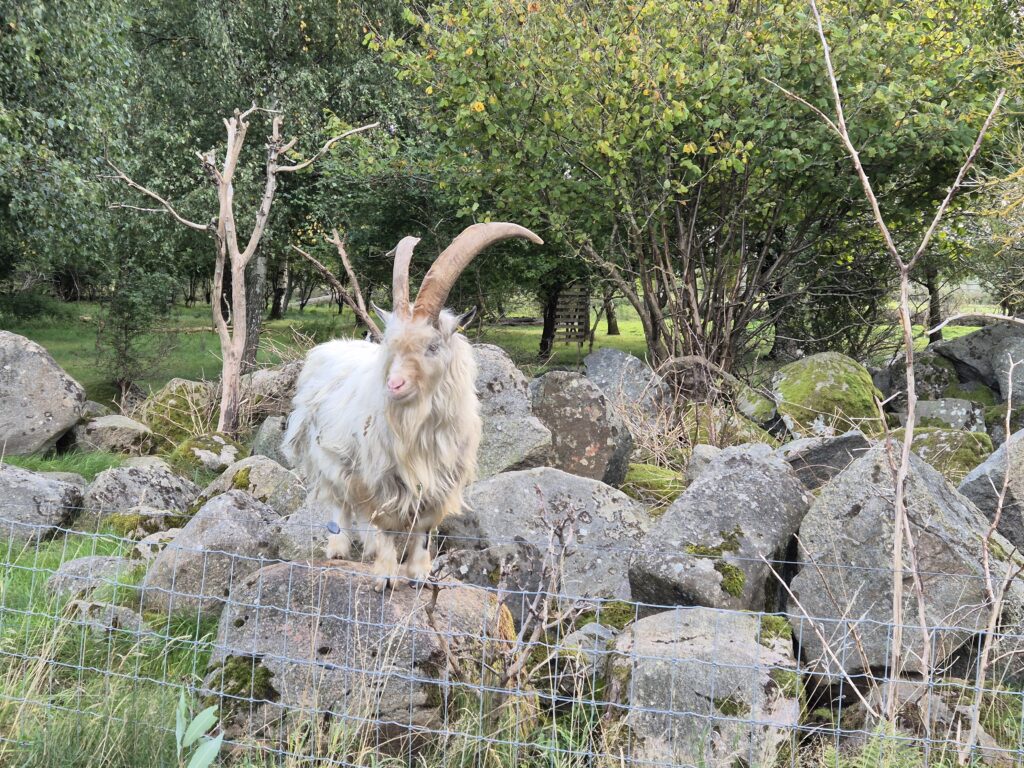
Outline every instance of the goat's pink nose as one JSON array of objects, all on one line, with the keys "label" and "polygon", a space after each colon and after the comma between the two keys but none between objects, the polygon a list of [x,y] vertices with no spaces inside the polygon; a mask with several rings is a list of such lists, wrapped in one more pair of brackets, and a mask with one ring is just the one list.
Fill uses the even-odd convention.
[{"label": "goat's pink nose", "polygon": [[405,379],[400,377],[389,377],[387,380],[387,387],[391,392],[396,393],[400,391],[405,387],[406,383]]}]

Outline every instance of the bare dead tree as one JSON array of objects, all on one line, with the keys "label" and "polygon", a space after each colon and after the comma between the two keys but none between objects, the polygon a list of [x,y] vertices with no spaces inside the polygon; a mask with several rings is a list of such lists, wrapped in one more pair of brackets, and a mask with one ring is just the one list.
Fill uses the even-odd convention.
[{"label": "bare dead tree", "polygon": [[[890,677],[895,678],[902,654],[903,643],[902,635],[904,559],[904,537],[907,540],[923,632],[922,667],[930,669],[930,633],[923,621],[923,588],[917,568],[912,533],[906,508],[906,488],[915,423],[916,391],[910,296],[910,274],[927,249],[952,199],[960,188],[980,149],[983,140],[1004,98],[1005,91],[1000,91],[984,123],[974,144],[914,252],[906,259],[895,243],[872,186],[848,131],[842,100],[821,16],[814,0],[809,0],[823,54],[825,68],[832,95],[834,120],[805,99],[769,80],[765,80],[791,98],[814,112],[837,137],[851,160],[871,209],[875,224],[899,274],[899,314],[905,352],[905,366],[907,386],[907,417],[903,442],[898,461],[890,454],[895,484],[892,583],[893,636],[890,663]],[[886,701],[886,715],[891,721],[894,717],[898,698],[894,680]],[[929,717],[927,697],[924,703],[924,721],[927,729]]]},{"label": "bare dead tree", "polygon": [[[279,174],[303,170],[325,155],[335,143],[354,134],[376,127],[376,123],[353,129],[331,138],[310,158],[291,164],[280,163],[281,158],[294,148],[297,138],[286,140],[281,137],[282,114],[259,108],[254,105],[243,112],[236,109],[231,117],[224,119],[226,138],[223,163],[218,163],[216,150],[197,154],[205,173],[217,190],[218,212],[208,223],[194,222],[181,215],[167,199],[135,181],[108,159],[107,164],[116,172],[112,177],[161,204],[159,208],[146,208],[125,204],[116,204],[111,207],[152,212],[167,212],[180,224],[195,230],[209,233],[215,241],[216,255],[211,306],[214,325],[220,341],[222,361],[221,394],[218,431],[233,435],[238,431],[242,362],[247,336],[247,301],[245,272],[262,240],[276,192]],[[249,118],[255,111],[271,114],[271,133],[266,145],[265,182],[252,229],[243,247],[240,243],[234,204],[236,171],[249,127]],[[224,316],[220,304],[226,271],[230,273],[231,301],[229,319]]]}]

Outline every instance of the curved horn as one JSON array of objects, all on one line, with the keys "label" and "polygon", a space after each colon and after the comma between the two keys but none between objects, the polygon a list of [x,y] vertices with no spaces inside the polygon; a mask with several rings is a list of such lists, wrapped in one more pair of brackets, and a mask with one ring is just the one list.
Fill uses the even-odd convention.
[{"label": "curved horn", "polygon": [[399,317],[406,318],[410,317],[409,286],[409,270],[414,248],[421,239],[409,236],[402,239],[393,251],[395,258],[393,270],[393,310]]},{"label": "curved horn", "polygon": [[437,318],[444,306],[450,291],[461,273],[475,256],[490,246],[502,240],[515,237],[527,239],[537,244],[543,244],[543,240],[531,231],[520,225],[504,222],[474,224],[466,228],[437,258],[428,271],[420,287],[413,309],[414,317]]}]

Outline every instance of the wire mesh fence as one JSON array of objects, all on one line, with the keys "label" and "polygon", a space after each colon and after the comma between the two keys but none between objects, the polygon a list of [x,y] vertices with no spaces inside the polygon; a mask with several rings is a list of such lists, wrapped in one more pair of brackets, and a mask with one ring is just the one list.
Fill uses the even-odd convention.
[{"label": "wire mesh fence", "polygon": [[[769,562],[780,583],[766,600],[773,612],[641,603],[616,595],[568,594],[558,586],[560,561],[588,554],[577,544],[533,554],[533,565],[510,556],[497,565],[458,556],[483,543],[470,538],[442,540],[435,576],[427,583],[383,585],[368,563],[317,560],[323,524],[279,522],[249,542],[238,519],[211,520],[229,533],[211,547],[185,537],[164,544],[116,534],[98,516],[88,531],[4,521],[0,551],[0,765],[176,765],[175,706],[183,690],[193,711],[215,705],[224,739],[220,760],[233,765],[685,766],[1024,765],[1024,636],[1013,600],[994,624],[976,573],[924,573],[921,579],[963,599],[922,625],[911,589],[902,625],[878,618],[858,600],[892,573],[849,563]],[[835,611],[809,616],[788,581],[800,569],[816,569],[835,590]],[[309,542],[309,552],[281,558],[275,535]],[[628,546],[600,550],[600,557],[632,557]],[[540,576],[524,588],[522,574],[532,569]],[[868,597],[884,604],[890,593]]]}]

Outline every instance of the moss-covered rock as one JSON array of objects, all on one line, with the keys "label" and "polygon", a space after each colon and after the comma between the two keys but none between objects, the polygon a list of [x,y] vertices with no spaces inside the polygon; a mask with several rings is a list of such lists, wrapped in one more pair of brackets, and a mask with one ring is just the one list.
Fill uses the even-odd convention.
[{"label": "moss-covered rock", "polygon": [[167,447],[177,445],[194,435],[213,432],[215,427],[216,394],[211,383],[175,378],[149,397],[140,407],[136,417],[151,428]]},{"label": "moss-covered rock", "polygon": [[753,422],[759,425],[764,425],[771,421],[776,415],[777,407],[774,400],[764,395],[739,381],[733,388],[733,400],[738,411]]},{"label": "moss-covered rock", "polygon": [[215,432],[186,439],[169,454],[168,461],[178,472],[187,475],[205,472],[218,474],[237,461],[247,457],[250,453],[247,449],[227,435]]},{"label": "moss-covered rock", "polygon": [[647,504],[654,515],[668,507],[685,489],[685,483],[678,471],[650,464],[631,463],[621,490],[631,497]]},{"label": "moss-covered rock", "polygon": [[989,387],[979,382],[970,382],[966,384],[956,381],[944,389],[941,397],[964,399],[984,408],[995,406],[999,400],[996,393]]},{"label": "moss-covered rock", "polygon": [[[993,452],[993,442],[987,434],[939,427],[923,426],[915,428],[912,444],[912,451],[937,470],[954,485],[959,484],[969,472],[985,460]],[[896,440],[900,443],[904,438],[905,431],[901,429],[893,433]]]},{"label": "moss-covered rock", "polygon": [[835,352],[824,352],[796,361],[779,369],[773,379],[773,389],[778,405],[779,414],[789,430],[799,436],[841,433],[857,427],[866,433],[876,432],[880,422],[875,399],[881,397],[867,369],[855,360]]},{"label": "moss-covered rock", "polygon": [[[1007,436],[1005,431],[1006,419],[1009,408],[1008,404],[1003,404],[991,406],[984,409],[984,422],[995,447],[1002,445]],[[1010,435],[1024,428],[1024,405],[1013,409],[1010,415]]]}]

